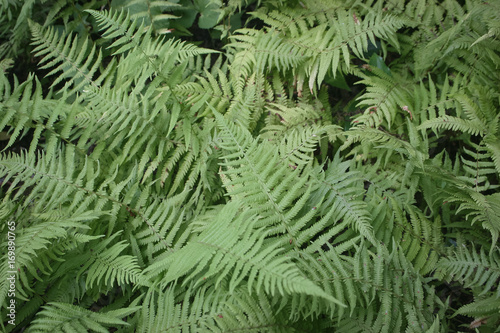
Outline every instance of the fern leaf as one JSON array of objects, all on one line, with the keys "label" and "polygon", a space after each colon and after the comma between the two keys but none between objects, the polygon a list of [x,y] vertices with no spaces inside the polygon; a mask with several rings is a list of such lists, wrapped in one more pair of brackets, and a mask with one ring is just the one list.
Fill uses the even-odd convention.
[{"label": "fern leaf", "polygon": [[[225,206],[217,218],[218,224],[213,223],[203,232],[179,251],[147,268],[145,272],[150,277],[157,276],[161,273],[166,272],[160,280],[163,287],[183,276],[188,275],[184,279],[184,283],[193,282],[200,283],[208,279],[215,279],[215,286],[217,286],[231,274],[229,289],[230,294],[244,280],[250,290],[254,290],[258,293],[263,290],[270,295],[300,293],[322,297],[337,304],[344,305],[333,297],[324,293],[321,289],[308,280],[303,278],[296,266],[279,254],[283,251],[278,248],[278,244],[264,245],[265,233],[258,229],[254,229],[256,216],[251,216],[249,211],[239,213],[238,217],[235,217],[240,205],[237,201]],[[225,227],[220,229],[221,224]],[[235,261],[235,257],[240,258]]]},{"label": "fern leaf", "polygon": [[478,252],[474,247],[470,248],[462,243],[457,246],[455,250],[450,255],[439,260],[435,274],[439,278],[449,280],[453,279],[459,281],[466,287],[478,290],[477,296],[482,297],[486,295],[493,295],[496,299],[500,298],[500,290],[497,284],[497,280],[500,276],[500,265],[498,248],[496,248],[487,255],[482,247]]},{"label": "fern leaf", "polygon": [[108,332],[107,326],[115,325],[126,326],[129,324],[121,319],[140,309],[140,307],[134,307],[100,313],[93,312],[71,304],[53,302],[43,307],[44,309],[39,314],[27,331],[28,332],[46,332],[50,331],[57,332],[87,332],[90,330],[96,332]]},{"label": "fern leaf", "polygon": [[148,281],[143,278],[135,257],[128,255],[120,255],[129,245],[123,240],[109,247],[110,242],[119,234],[115,234],[99,244],[98,248],[91,249],[92,253],[85,261],[85,265],[80,269],[80,273],[86,272],[86,285],[88,289],[94,285],[101,285],[112,286],[115,282],[119,285],[130,284],[145,285],[149,285]]},{"label": "fern leaf", "polygon": [[386,74],[381,70],[374,68],[371,72],[376,75],[365,76],[363,80],[359,81],[358,84],[363,84],[367,86],[366,91],[359,99],[358,106],[366,106],[365,113],[361,116],[356,118],[355,122],[368,125],[368,126],[377,128],[385,120],[385,125],[390,129],[398,115],[406,111],[405,116],[410,116],[408,111],[415,110],[411,92],[413,89],[410,83],[406,84],[401,84],[402,78],[397,78],[390,75]]},{"label": "fern leaf", "polygon": [[52,75],[57,73],[62,72],[52,83],[52,88],[62,82],[73,88],[67,93],[70,95],[82,91],[85,86],[90,85],[98,88],[103,78],[94,78],[102,60],[102,54],[96,50],[96,46],[89,46],[89,42],[86,38],[79,46],[78,37],[73,38],[70,34],[65,38],[61,38],[54,28],[49,28],[45,31],[41,26],[36,23],[30,22],[30,27],[32,31],[34,40],[33,44],[37,46],[34,50],[36,56],[44,56],[41,62],[43,68],[53,68],[48,75]]}]

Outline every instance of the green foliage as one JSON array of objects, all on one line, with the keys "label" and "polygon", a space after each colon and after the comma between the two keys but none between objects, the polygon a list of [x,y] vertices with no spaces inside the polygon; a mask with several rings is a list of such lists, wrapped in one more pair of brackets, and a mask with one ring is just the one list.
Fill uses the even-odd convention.
[{"label": "green foliage", "polygon": [[[0,99],[0,227],[2,251],[0,278],[0,312],[5,319],[12,299],[16,301],[15,326],[4,320],[2,332],[220,332],[437,332],[464,331],[499,332],[500,322],[500,257],[498,243],[500,235],[500,78],[499,3],[471,1],[279,1],[166,1],[126,0],[79,2],[0,1]],[[37,69],[18,68],[26,59],[23,48],[28,38]],[[8,279],[15,272],[15,299]]]}]

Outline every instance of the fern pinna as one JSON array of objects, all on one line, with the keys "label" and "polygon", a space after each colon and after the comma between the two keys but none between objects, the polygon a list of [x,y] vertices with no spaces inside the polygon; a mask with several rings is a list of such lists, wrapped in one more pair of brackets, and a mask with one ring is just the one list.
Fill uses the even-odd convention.
[{"label": "fern pinna", "polygon": [[[39,17],[28,10],[40,5],[34,0],[19,8],[7,2],[0,10],[30,21],[24,27],[5,19],[0,26],[19,29],[0,41],[0,145],[0,206],[2,254],[0,289],[2,330],[6,332],[347,332],[399,332],[500,331],[500,266],[498,241],[500,229],[499,62],[499,8],[496,2],[468,1],[277,1],[159,1],[93,1],[81,8],[61,1]],[[33,58],[39,63],[35,72],[18,79],[14,60],[27,27],[31,33]],[[208,29],[212,42],[200,47],[188,33]],[[72,10],[76,10],[89,30],[76,29]],[[198,28],[192,25],[198,12]]]}]

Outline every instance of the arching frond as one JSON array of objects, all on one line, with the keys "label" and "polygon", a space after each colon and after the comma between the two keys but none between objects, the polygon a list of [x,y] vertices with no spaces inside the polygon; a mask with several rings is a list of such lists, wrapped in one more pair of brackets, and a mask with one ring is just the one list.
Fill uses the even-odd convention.
[{"label": "arching frond", "polygon": [[[216,287],[223,281],[229,278],[230,271],[229,290],[230,294],[244,280],[250,290],[255,290],[258,294],[261,290],[270,295],[299,293],[321,297],[333,302],[341,304],[333,297],[325,293],[310,281],[303,278],[297,268],[282,255],[282,250],[278,248],[278,244],[265,245],[266,234],[262,229],[256,228],[257,216],[253,215],[248,211],[239,212],[240,202],[234,202],[225,206],[216,218],[217,224],[213,223],[197,237],[188,242],[185,247],[173,254],[152,264],[145,272],[150,278],[160,277],[161,285],[164,289],[170,283],[185,275],[184,284],[191,282],[199,284],[206,280],[212,280]],[[234,262],[233,257],[238,257],[240,261]],[[221,224],[225,232],[220,231]]]},{"label": "arching frond", "polygon": [[127,325],[127,322],[121,319],[137,311],[140,307],[134,307],[100,313],[93,312],[74,305],[63,303],[58,303],[54,302],[45,306],[28,330],[28,332],[53,331],[54,332],[86,332],[90,330],[97,332],[108,332],[107,326],[116,325]]},{"label": "arching frond", "polygon": [[37,46],[34,50],[36,56],[43,57],[41,61],[42,68],[53,68],[47,75],[54,75],[61,72],[53,82],[51,87],[55,87],[60,83],[73,87],[70,91],[68,88],[68,96],[81,91],[88,85],[98,87],[104,78],[106,74],[98,76],[98,70],[102,60],[102,53],[93,45],[89,45],[89,40],[85,39],[81,41],[71,35],[63,37],[53,28],[44,29],[38,24],[31,22],[30,25],[34,39],[33,44]]}]

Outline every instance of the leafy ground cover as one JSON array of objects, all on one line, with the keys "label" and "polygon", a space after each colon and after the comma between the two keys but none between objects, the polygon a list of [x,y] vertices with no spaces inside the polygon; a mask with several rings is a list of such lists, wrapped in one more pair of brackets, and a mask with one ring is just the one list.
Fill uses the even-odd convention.
[{"label": "leafy ground cover", "polygon": [[0,223],[1,241],[0,300],[3,332],[500,332],[500,253],[498,242],[500,227],[500,109],[500,3],[496,1],[415,0],[389,1],[171,0],[16,1],[0,0]]}]

